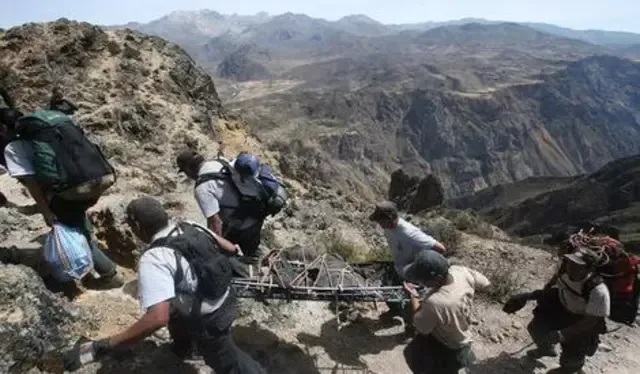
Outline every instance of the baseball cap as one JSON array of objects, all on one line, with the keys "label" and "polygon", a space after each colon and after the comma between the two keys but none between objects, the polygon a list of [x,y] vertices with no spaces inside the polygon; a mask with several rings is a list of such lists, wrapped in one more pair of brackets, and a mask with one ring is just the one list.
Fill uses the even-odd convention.
[{"label": "baseball cap", "polygon": [[589,249],[585,248],[580,248],[575,251],[571,253],[564,255],[564,259],[565,258],[574,263],[580,265],[587,266],[591,266],[596,264],[599,258],[597,254],[593,251]]},{"label": "baseball cap", "polygon": [[410,281],[427,281],[439,276],[443,276],[447,274],[450,266],[448,260],[441,254],[433,250],[421,250],[416,256],[414,260],[411,264],[405,266],[403,269],[404,278]]},{"label": "baseball cap", "polygon": [[372,221],[378,221],[388,219],[393,219],[398,216],[398,212],[396,204],[390,201],[382,201],[377,203],[374,211],[368,218]]},{"label": "baseball cap", "polygon": [[176,162],[178,166],[179,172],[185,172],[188,167],[199,155],[196,151],[189,149],[180,152],[176,158]]}]

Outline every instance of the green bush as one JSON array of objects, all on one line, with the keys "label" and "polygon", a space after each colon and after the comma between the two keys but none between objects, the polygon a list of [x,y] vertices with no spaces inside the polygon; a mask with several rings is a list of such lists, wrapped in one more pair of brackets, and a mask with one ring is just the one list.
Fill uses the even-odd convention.
[{"label": "green bush", "polygon": [[524,283],[520,278],[518,272],[513,269],[511,264],[507,263],[502,263],[497,268],[489,269],[484,273],[490,281],[491,285],[488,290],[484,292],[491,300],[500,303],[504,303],[511,296],[522,291]]},{"label": "green bush", "polygon": [[363,261],[367,258],[368,248],[345,238],[343,234],[337,228],[333,228],[327,231],[323,234],[322,238],[326,253],[338,254],[344,258],[348,262],[358,262]]},{"label": "green bush", "polygon": [[447,220],[440,218],[426,220],[426,221],[421,224],[423,231],[437,240],[441,243],[452,253],[456,252],[461,248],[459,248],[461,241],[461,235],[453,223]]}]

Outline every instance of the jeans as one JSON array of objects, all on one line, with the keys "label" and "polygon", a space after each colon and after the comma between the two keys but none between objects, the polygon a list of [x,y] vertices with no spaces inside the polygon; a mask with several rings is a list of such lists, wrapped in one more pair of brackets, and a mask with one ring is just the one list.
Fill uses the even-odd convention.
[{"label": "jeans", "polygon": [[211,314],[200,317],[197,322],[188,317],[182,316],[176,312],[172,313],[168,328],[174,343],[174,353],[185,354],[191,350],[195,345],[207,365],[213,369],[216,374],[266,374],[266,370],[250,356],[236,345],[232,335],[232,324],[236,316],[236,300],[233,291],[220,308]]},{"label": "jeans", "polygon": [[94,268],[98,274],[102,277],[108,278],[117,274],[116,264],[111,260],[98,248],[97,244],[93,239],[93,231],[91,223],[86,213],[89,207],[94,205],[96,201],[88,202],[83,202],[67,201],[56,196],[51,199],[49,208],[59,222],[68,226],[79,229],[84,235],[90,245],[94,264]]},{"label": "jeans", "polygon": [[243,259],[251,263],[257,263],[261,256],[260,249],[259,247],[261,242],[261,232],[264,221],[260,221],[246,229],[223,228],[224,237],[231,242],[239,245],[244,254]]}]

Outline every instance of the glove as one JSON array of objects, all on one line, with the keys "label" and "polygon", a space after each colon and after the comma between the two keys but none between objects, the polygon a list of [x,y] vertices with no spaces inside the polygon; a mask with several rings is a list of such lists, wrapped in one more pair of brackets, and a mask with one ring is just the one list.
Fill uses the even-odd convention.
[{"label": "glove", "polygon": [[525,307],[528,301],[531,300],[532,294],[530,293],[524,293],[511,296],[505,303],[502,310],[507,314],[511,314],[515,313]]},{"label": "glove", "polygon": [[562,342],[563,338],[561,333],[559,332],[561,331],[552,331],[545,338],[545,340],[549,345],[553,345]]},{"label": "glove", "polygon": [[77,370],[88,363],[95,361],[96,359],[110,351],[112,347],[107,339],[95,341],[80,338],[73,348],[64,354],[63,357],[64,369],[72,372]]}]

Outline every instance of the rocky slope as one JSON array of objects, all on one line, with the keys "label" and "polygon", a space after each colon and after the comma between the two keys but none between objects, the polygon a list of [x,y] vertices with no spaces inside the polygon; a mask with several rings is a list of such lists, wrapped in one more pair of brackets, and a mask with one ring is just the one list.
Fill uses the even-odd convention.
[{"label": "rocky slope", "polygon": [[572,178],[541,179],[535,178],[508,185],[491,188],[470,197],[454,200],[448,203],[451,207],[476,209],[494,223],[509,232],[521,236],[546,235],[565,230],[569,227],[575,227],[586,221],[592,221],[605,225],[613,226],[620,230],[621,239],[625,241],[640,241],[640,162],[640,155],[613,161],[594,173]]},{"label": "rocky slope", "polygon": [[301,178],[314,167],[313,183],[328,183],[354,186],[362,184],[381,192],[389,179],[376,177],[390,173],[401,165],[413,172],[432,173],[441,180],[447,197],[461,196],[484,188],[534,176],[565,176],[594,171],[609,161],[640,152],[640,102],[635,92],[640,82],[640,64],[609,56],[595,56],[571,63],[564,69],[552,74],[539,77],[539,82],[509,86],[484,93],[468,94],[453,90],[422,89],[405,92],[391,92],[374,86],[351,91],[346,89],[328,91],[294,88],[284,92],[268,93],[261,97],[242,100],[235,99],[226,106],[252,119],[254,133],[284,152],[296,154],[307,162],[298,161],[284,171]]}]

